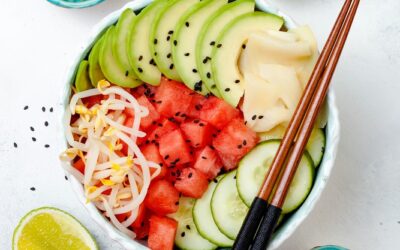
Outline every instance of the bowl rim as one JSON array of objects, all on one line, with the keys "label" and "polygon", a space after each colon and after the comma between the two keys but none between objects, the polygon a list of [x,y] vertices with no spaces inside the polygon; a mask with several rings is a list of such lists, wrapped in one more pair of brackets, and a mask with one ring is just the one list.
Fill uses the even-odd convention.
[{"label": "bowl rim", "polygon": [[[327,116],[326,139],[326,146],[324,156],[316,175],[314,184],[310,193],[300,208],[295,211],[277,231],[274,235],[268,249],[277,249],[285,240],[291,236],[298,227],[311,212],[319,199],[327,183],[335,161],[339,140],[340,130],[339,117],[339,113],[334,92],[330,90],[327,97]],[[68,106],[69,98],[71,91],[70,86],[79,63],[87,54],[99,36],[103,34],[107,27],[116,22],[121,14],[126,8],[130,8],[134,10],[140,10],[153,1],[151,0],[136,0],[126,4],[121,8],[109,14],[93,27],[88,37],[82,44],[68,66],[63,79],[63,88],[61,94],[63,109],[60,119],[62,123],[62,129],[59,134],[60,141],[63,142],[63,148],[67,148],[68,145],[65,136],[65,111]],[[148,249],[142,242],[131,239],[127,236],[116,229],[98,210],[92,203],[87,203],[81,183],[73,176],[66,172],[71,186],[78,199],[87,210],[92,219],[108,234],[111,239],[119,243],[126,249]],[[276,14],[283,17],[288,28],[290,29],[298,26],[292,18],[269,4],[264,0],[255,0],[257,8],[262,11]],[[60,164],[69,164],[63,162]]]},{"label": "bowl rim", "polygon": [[93,6],[99,4],[105,0],[86,0],[79,2],[70,2],[63,0],[46,0],[49,2],[57,6],[63,7],[66,8],[84,8]]}]

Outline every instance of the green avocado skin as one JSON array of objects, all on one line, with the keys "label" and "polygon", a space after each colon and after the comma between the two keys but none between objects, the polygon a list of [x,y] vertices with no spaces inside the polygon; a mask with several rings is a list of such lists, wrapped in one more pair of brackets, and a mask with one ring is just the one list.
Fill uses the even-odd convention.
[{"label": "green avocado skin", "polygon": [[88,71],[89,65],[88,61],[87,60],[83,60],[80,64],[78,68],[78,69],[75,81],[75,87],[78,93],[89,89],[92,88],[92,85],[90,80]]}]

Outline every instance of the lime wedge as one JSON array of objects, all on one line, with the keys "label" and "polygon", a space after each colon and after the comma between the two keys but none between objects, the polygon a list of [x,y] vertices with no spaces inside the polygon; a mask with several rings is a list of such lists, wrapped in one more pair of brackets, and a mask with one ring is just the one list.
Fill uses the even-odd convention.
[{"label": "lime wedge", "polygon": [[65,249],[72,250],[89,250],[98,249],[97,244],[92,236],[84,226],[71,215],[58,209],[49,207],[43,207],[31,211],[22,218],[14,232],[12,247],[13,250],[35,250],[54,249],[61,250]]}]

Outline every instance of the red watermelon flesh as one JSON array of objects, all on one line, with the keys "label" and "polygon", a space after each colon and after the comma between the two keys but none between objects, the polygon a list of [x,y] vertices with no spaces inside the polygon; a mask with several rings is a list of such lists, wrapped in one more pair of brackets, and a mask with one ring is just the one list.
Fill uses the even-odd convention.
[{"label": "red watermelon flesh", "polygon": [[179,193],[173,185],[169,182],[165,180],[157,180],[152,182],[149,188],[144,202],[146,207],[156,214],[160,215],[164,215],[176,212],[178,209]]},{"label": "red watermelon flesh", "polygon": [[198,119],[200,118],[200,112],[204,104],[207,100],[207,98],[206,97],[194,92],[193,93],[192,100],[189,108],[188,115],[190,117]]},{"label": "red watermelon flesh", "polygon": [[240,111],[234,108],[224,101],[216,97],[212,96],[207,99],[207,101],[203,105],[199,115],[201,119],[208,122],[215,127],[219,129],[223,128],[226,125],[235,118],[240,117]]},{"label": "red watermelon flesh", "polygon": [[172,250],[174,246],[174,242],[175,236],[177,229],[178,223],[174,220],[166,217],[152,216],[150,218],[150,227],[149,232],[148,245],[151,250]]},{"label": "red watermelon flesh", "polygon": [[167,166],[182,165],[188,163],[192,161],[192,157],[190,153],[190,150],[186,143],[184,138],[179,128],[161,137],[159,141],[160,153],[163,159]]},{"label": "red watermelon flesh", "polygon": [[196,159],[195,163],[193,167],[201,172],[207,176],[210,180],[215,178],[221,170],[222,166],[221,160],[219,159],[218,154],[216,151],[209,146],[206,146],[206,147],[202,149],[196,158]]},{"label": "red watermelon flesh", "polygon": [[[159,149],[157,145],[153,144],[148,144],[141,147],[141,150],[146,160],[154,162],[160,165],[161,166],[161,170],[160,174],[154,179],[161,179],[166,175],[167,171],[166,166],[165,168],[163,160],[159,152]],[[150,168],[152,175],[155,171],[155,169],[154,168]]]},{"label": "red watermelon flesh", "polygon": [[190,168],[184,168],[181,173],[179,179],[176,180],[175,185],[176,189],[184,195],[189,197],[196,198],[201,198],[201,197],[207,189],[208,187],[209,182],[208,181],[207,176],[198,170],[188,167]]},{"label": "red watermelon flesh", "polygon": [[196,119],[195,120],[187,122],[181,124],[181,129],[185,137],[187,142],[194,148],[201,148],[209,144],[210,144],[211,140],[213,131],[213,127],[206,122]]}]

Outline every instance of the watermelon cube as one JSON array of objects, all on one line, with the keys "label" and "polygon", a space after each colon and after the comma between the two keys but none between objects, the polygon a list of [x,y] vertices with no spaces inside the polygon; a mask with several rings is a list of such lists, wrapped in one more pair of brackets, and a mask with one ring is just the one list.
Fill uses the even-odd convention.
[{"label": "watermelon cube", "polygon": [[192,99],[192,94],[193,92],[181,83],[163,78],[155,96],[156,110],[162,115],[174,121],[180,122],[184,120],[187,116]]},{"label": "watermelon cube", "polygon": [[222,161],[224,165],[225,170],[231,170],[237,167],[237,165],[241,158],[246,154],[257,144],[258,140],[257,134],[245,125],[243,119],[235,119],[228,124],[217,136],[213,141],[213,145],[217,151],[219,156]]},{"label": "watermelon cube", "polygon": [[207,100],[203,105],[199,115],[201,119],[208,122],[215,127],[221,129],[231,121],[235,118],[240,117],[240,111],[231,106],[224,101],[216,97],[212,96],[207,99]]},{"label": "watermelon cube", "polygon": [[206,175],[199,171],[199,170],[192,168],[189,167],[182,170],[179,179],[176,180],[175,185],[176,189],[184,195],[189,197],[196,198],[201,198],[201,197],[207,189],[209,183]]},{"label": "watermelon cube", "polygon": [[176,129],[160,138],[159,143],[160,153],[163,158],[165,163],[169,166],[183,165],[192,161],[192,157],[190,153],[190,150],[180,130],[181,129]]},{"label": "watermelon cube", "polygon": [[[148,144],[146,145],[145,145],[140,148],[143,154],[147,161],[151,161],[160,165],[161,166],[161,170],[160,174],[154,179],[162,179],[166,174],[167,170],[165,166],[162,158],[159,152],[157,145],[153,144]],[[156,171],[155,170],[154,168],[150,168],[151,175],[152,174]]]},{"label": "watermelon cube", "polygon": [[136,88],[131,89],[131,94],[135,97],[137,98],[143,95],[147,97],[150,101],[154,100],[156,91],[157,91],[158,87],[153,86],[148,84],[144,84]]},{"label": "watermelon cube", "polygon": [[[146,214],[146,209],[143,203],[139,206],[138,213],[136,219],[131,225],[132,228],[139,228],[142,224],[144,221]],[[118,221],[122,223],[123,222],[129,218],[131,214],[131,212],[126,212],[128,213],[118,214],[116,216],[118,220]]]},{"label": "watermelon cube", "polygon": [[195,119],[195,120],[188,122],[182,123],[180,127],[186,139],[186,140],[192,147],[197,148],[201,148],[208,144],[210,144],[212,138],[211,136],[213,132],[213,130],[212,126],[208,123],[204,121],[198,120],[200,119]]},{"label": "watermelon cube", "polygon": [[169,182],[165,180],[157,180],[152,182],[149,188],[144,202],[146,207],[156,214],[163,215],[176,212],[178,209],[179,193],[175,187]]},{"label": "watermelon cube", "polygon": [[177,129],[178,127],[176,124],[166,119],[163,120],[155,123],[154,128],[147,138],[148,142],[150,143],[159,142],[160,138],[169,133]]},{"label": "watermelon cube", "polygon": [[200,118],[200,112],[204,104],[207,100],[207,98],[206,97],[195,92],[193,92],[192,99],[192,101],[189,108],[188,115],[188,116],[193,118],[198,119]]},{"label": "watermelon cube", "polygon": [[200,151],[193,166],[193,167],[201,172],[207,176],[210,180],[215,178],[218,174],[223,166],[218,156],[218,153],[210,147],[208,146],[207,146],[201,150]]},{"label": "watermelon cube", "polygon": [[148,247],[152,250],[172,250],[174,246],[174,242],[178,224],[175,220],[166,217],[152,216],[150,218],[150,225],[148,243]]}]

